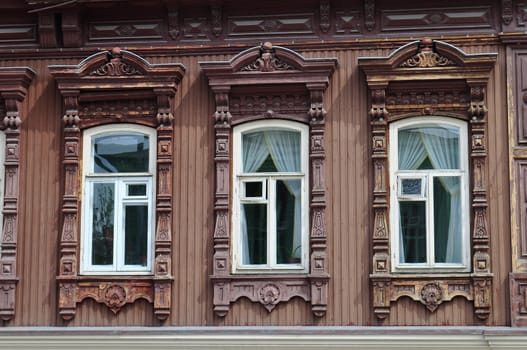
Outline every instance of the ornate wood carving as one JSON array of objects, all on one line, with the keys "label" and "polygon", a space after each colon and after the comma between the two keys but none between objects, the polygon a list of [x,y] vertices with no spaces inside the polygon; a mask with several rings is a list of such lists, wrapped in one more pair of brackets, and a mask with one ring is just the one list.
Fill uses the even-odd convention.
[{"label": "ornate wood carving", "polygon": [[167,6],[168,14],[167,12],[168,17],[167,22],[168,28],[168,32],[169,36],[172,40],[176,40],[179,36],[181,29],[180,30],[179,17],[179,10],[175,5],[169,4]]},{"label": "ornate wood carving", "polygon": [[208,40],[207,31],[208,33],[207,19],[204,17],[197,18],[184,18],[183,23],[183,39],[188,40]]},{"label": "ornate wood carving", "polygon": [[356,11],[336,11],[335,16],[336,16],[335,27],[335,31],[336,35],[346,35],[360,33],[361,22],[360,17],[360,12]]},{"label": "ornate wood carving", "polygon": [[[359,64],[365,73],[371,94],[369,115],[371,124],[373,181],[373,200],[372,209],[374,216],[372,239],[373,268],[370,277],[373,296],[373,311],[380,321],[389,316],[391,304],[404,295],[424,304],[432,313],[442,303],[460,295],[474,303],[474,315],[481,320],[487,319],[491,308],[492,275],[491,271],[489,245],[490,236],[487,219],[487,171],[485,86],[496,59],[496,54],[467,55],[458,49],[443,42],[424,39],[401,47],[386,58],[359,58]],[[388,203],[387,136],[389,122],[403,118],[430,115],[447,116],[466,119],[470,126],[469,139],[471,143],[470,155],[472,192],[472,238],[471,242],[472,272],[454,275],[427,273],[422,274],[396,273],[390,265],[390,236],[387,218],[391,214]]]},{"label": "ornate wood carving", "polygon": [[163,24],[161,20],[146,20],[142,21],[104,21],[90,22],[88,26],[88,41],[94,42],[105,41],[111,41],[142,40],[158,40],[163,39],[162,30]]},{"label": "ornate wood carving", "polygon": [[445,7],[432,9],[420,8],[400,8],[396,10],[381,10],[381,32],[405,31],[403,30],[427,32],[434,30],[457,30],[472,31],[484,29],[484,28],[491,29],[493,25],[491,6],[466,6],[462,7]]},{"label": "ornate wood carving", "polygon": [[364,11],[365,25],[367,29],[367,30],[371,32],[374,28],[376,23],[375,18],[375,0],[364,0]]},{"label": "ornate wood carving", "polygon": [[330,1],[328,0],[321,0],[320,3],[319,7],[320,21],[320,28],[323,33],[327,33],[331,26],[330,15]]},{"label": "ornate wood carving", "polygon": [[[77,303],[88,297],[106,305],[115,313],[126,304],[142,298],[154,304],[154,312],[159,320],[165,320],[170,314],[172,279],[171,273],[172,229],[172,175],[173,101],[177,87],[186,69],[180,64],[153,65],[131,52],[116,48],[111,51],[105,51],[94,54],[75,66],[49,66],[50,71],[57,81],[64,102],[64,167],[63,226],[60,245],[60,262],[58,279],[59,289],[59,313],[63,319],[68,320],[74,317]],[[81,159],[80,153],[82,130],[92,126],[117,122],[138,123],[157,128],[157,174],[155,250],[152,276],[138,277],[80,276],[78,271],[80,213],[79,208],[80,185],[79,180]],[[104,86],[104,93],[96,92]],[[134,81],[129,80],[129,75],[134,75]]]},{"label": "ornate wood carving", "polygon": [[512,21],[513,17],[513,1],[511,0],[502,0],[501,3],[501,14],[502,20],[505,25],[509,25]]},{"label": "ornate wood carving", "polygon": [[30,68],[18,67],[16,68],[0,68],[0,115],[3,119],[2,129],[5,135],[5,144],[4,179],[4,195],[2,207],[3,216],[2,233],[0,240],[0,291],[3,295],[0,299],[0,318],[5,321],[11,320],[15,313],[15,305],[16,287],[18,279],[16,269],[17,257],[18,213],[19,167],[20,156],[19,145],[20,132],[19,130],[23,117],[22,103],[27,93],[28,88],[35,74]]},{"label": "ornate wood carving", "polygon": [[[214,312],[222,318],[229,312],[230,304],[243,296],[261,304],[270,312],[277,304],[298,296],[311,304],[313,315],[322,316],[326,313],[328,291],[327,236],[325,221],[325,179],[324,122],[326,114],[323,103],[323,95],[336,64],[336,59],[312,60],[306,59],[291,50],[265,43],[261,46],[248,49],[227,62],[201,62],[200,65],[209,80],[209,84],[215,96],[216,110],[213,116],[215,131],[215,142],[216,186],[214,208],[215,213],[213,273],[211,277],[214,289]],[[266,118],[276,118],[291,119],[310,124],[311,193],[310,274],[280,274],[264,275],[232,273],[230,257],[231,232],[229,227],[230,213],[229,201],[230,188],[231,126],[245,121]]]},{"label": "ornate wood carving", "polygon": [[211,30],[214,36],[217,37],[223,32],[222,12],[222,8],[219,4],[215,4],[211,6]]}]

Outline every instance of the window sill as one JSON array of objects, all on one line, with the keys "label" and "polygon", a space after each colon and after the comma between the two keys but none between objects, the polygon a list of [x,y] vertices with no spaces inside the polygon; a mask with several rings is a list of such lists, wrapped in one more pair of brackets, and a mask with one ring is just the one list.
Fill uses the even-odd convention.
[{"label": "window sill", "polygon": [[299,297],[307,302],[311,302],[313,312],[315,316],[320,317],[324,316],[326,311],[326,306],[324,300],[329,276],[311,275],[305,272],[289,273],[276,273],[274,270],[273,273],[265,274],[230,274],[225,276],[215,275],[210,276],[214,286],[214,310],[217,316],[224,317],[230,308],[230,304],[242,297],[246,297],[253,302],[258,302],[262,305],[270,312],[281,302],[286,302],[295,297]]}]

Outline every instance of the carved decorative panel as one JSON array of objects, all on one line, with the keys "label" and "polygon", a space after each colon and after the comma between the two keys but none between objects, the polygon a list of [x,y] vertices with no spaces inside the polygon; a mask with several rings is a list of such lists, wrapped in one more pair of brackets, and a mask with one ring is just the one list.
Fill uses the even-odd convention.
[{"label": "carved decorative panel", "polygon": [[480,6],[478,7],[437,8],[433,9],[429,8],[424,9],[406,8],[402,8],[395,10],[383,10],[381,16],[381,32],[404,31],[428,31],[440,29],[447,30],[462,29],[467,31],[471,31],[492,28],[492,15],[491,8],[487,6]]},{"label": "carved decorative panel", "polygon": [[360,32],[361,21],[360,17],[360,13],[357,11],[337,11],[336,13],[335,30],[335,34],[340,35],[355,34]]},{"label": "carved decorative panel", "polygon": [[514,272],[510,274],[510,289],[511,325],[514,327],[527,327],[527,273],[523,272]]},{"label": "carved decorative panel", "polygon": [[9,43],[10,45],[19,44],[37,44],[37,29],[35,24],[30,24],[10,25],[0,25],[0,43]]},{"label": "carved decorative panel", "polygon": [[516,110],[515,116],[516,132],[516,140],[517,144],[523,146],[527,145],[527,52],[523,51],[515,52],[513,56],[514,62],[514,72],[512,72],[514,79],[513,83],[515,84],[514,95]]},{"label": "carved decorative panel", "polygon": [[162,22],[159,20],[143,20],[141,21],[120,21],[92,22],[88,24],[88,40],[91,41],[127,40],[150,40],[163,39],[162,32]]},{"label": "carved decorative panel", "polygon": [[42,48],[54,48],[58,46],[57,39],[57,30],[56,26],[55,17],[53,13],[44,13],[40,12],[38,16],[38,27],[39,43]]},{"label": "carved decorative panel", "polygon": [[263,36],[267,37],[275,35],[289,35],[302,36],[314,34],[314,16],[311,14],[293,14],[289,15],[271,15],[249,16],[232,16],[228,18],[228,36],[232,38],[244,36],[245,37],[259,37]]},{"label": "carved decorative panel", "polygon": [[[59,287],[59,313],[66,321],[74,317],[77,304],[87,297],[105,305],[115,313],[127,304],[142,298],[154,304],[154,313],[158,319],[165,320],[170,314],[172,280],[171,271],[172,233],[172,175],[173,101],[177,87],[186,69],[180,64],[155,65],[128,51],[116,48],[111,51],[105,51],[94,54],[75,66],[48,66],[57,83],[64,102],[64,145],[63,149],[64,165],[63,226],[60,244],[60,263],[57,279]],[[80,216],[79,206],[80,186],[79,179],[81,160],[79,149],[82,143],[82,130],[93,126],[121,122],[142,124],[157,128],[157,167],[156,226],[154,241],[155,258],[152,276],[80,276],[78,271]],[[104,93],[96,92],[104,86]]]},{"label": "carved decorative panel", "polygon": [[5,151],[4,172],[2,176],[4,180],[4,195],[2,207],[3,216],[2,231],[0,239],[0,292],[2,296],[0,300],[0,318],[5,321],[11,320],[15,313],[15,305],[16,287],[18,279],[16,268],[17,264],[18,220],[19,176],[19,164],[20,158],[19,145],[20,133],[19,128],[24,118],[22,104],[30,84],[35,75],[34,71],[29,68],[19,67],[15,68],[0,68],[0,117],[4,118],[1,128],[5,136]]},{"label": "carved decorative panel", "polygon": [[[381,321],[390,315],[390,303],[405,295],[422,304],[432,313],[443,303],[457,296],[462,296],[473,303],[475,317],[486,321],[491,311],[492,278],[490,256],[490,235],[487,217],[487,163],[485,90],[487,81],[496,59],[496,54],[467,55],[460,50],[446,43],[425,39],[403,46],[387,57],[377,58],[359,58],[359,64],[365,73],[371,94],[369,116],[371,125],[373,180],[373,200],[372,209],[374,216],[371,253],[373,258],[373,266],[370,278],[373,296],[373,312]],[[459,274],[438,273],[399,273],[390,266],[391,246],[388,222],[390,211],[388,199],[388,154],[387,135],[390,122],[403,118],[421,116],[448,116],[466,120],[469,128],[472,195],[471,200],[472,215],[471,240],[472,272]]]},{"label": "carved decorative panel", "polygon": [[516,8],[517,14],[516,19],[517,17],[517,26],[520,27],[525,27],[527,22],[527,3],[521,2],[523,3],[518,3]]},{"label": "carved decorative panel", "polygon": [[[261,304],[270,312],[278,303],[287,301],[296,296],[311,303],[312,313],[318,317],[325,315],[328,295],[327,233],[325,221],[325,180],[324,176],[325,162],[324,139],[326,113],[323,102],[323,93],[336,66],[336,59],[312,60],[306,59],[291,50],[265,43],[261,46],[248,49],[227,62],[201,62],[200,65],[209,80],[209,84],[215,96],[216,110],[214,114],[216,185],[214,208],[215,213],[213,273],[211,277],[214,289],[213,301],[215,314],[223,318],[228,312],[231,304],[242,297]],[[311,222],[310,235],[310,270],[308,274],[285,273],[273,275],[232,273],[231,268],[230,196],[231,192],[229,171],[232,154],[229,145],[231,141],[231,126],[245,121],[273,118],[296,120],[310,125],[311,186],[310,191]]]},{"label": "carved decorative panel", "polygon": [[208,40],[208,34],[207,36],[208,30],[207,19],[203,17],[197,18],[184,18],[183,23],[183,39],[190,40]]}]

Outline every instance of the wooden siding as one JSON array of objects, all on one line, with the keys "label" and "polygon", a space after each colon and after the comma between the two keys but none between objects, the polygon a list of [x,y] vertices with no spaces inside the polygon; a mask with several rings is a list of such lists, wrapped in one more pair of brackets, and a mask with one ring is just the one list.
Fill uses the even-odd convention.
[{"label": "wooden siding", "polygon": [[[20,227],[18,257],[19,284],[17,290],[16,316],[9,326],[51,326],[58,325],[81,326],[226,326],[265,325],[380,325],[372,314],[368,276],[371,269],[370,244],[372,217],[370,210],[371,176],[367,90],[364,78],[357,65],[357,57],[386,56],[394,48],[370,49],[317,50],[301,52],[307,57],[338,57],[339,63],[325,96],[327,110],[326,159],[328,250],[330,278],[327,315],[319,320],[313,316],[309,305],[298,298],[279,306],[270,313],[264,308],[245,299],[238,300],[224,319],[214,316],[212,308],[212,289],[208,278],[212,269],[213,197],[214,186],[213,139],[212,115],[214,110],[214,102],[206,80],[199,68],[198,61],[228,60],[232,55],[186,56],[147,56],[151,63],[180,62],[186,66],[187,72],[177,93],[174,132],[174,164],[173,269],[174,283],[170,318],[162,324],[154,318],[151,305],[143,301],[127,306],[117,315],[91,300],[82,301],[72,322],[64,322],[57,316],[57,289],[56,282],[60,220],[61,176],[60,153],[61,145],[61,100],[47,69],[49,64],[77,64],[81,59],[33,59],[1,61],[0,66],[30,66],[37,72],[24,104],[26,113],[21,136]],[[493,307],[487,325],[507,325],[509,321],[507,280],[511,265],[507,129],[505,85],[505,50],[491,45],[463,47],[468,53],[499,51],[498,62],[488,85],[488,91],[489,211],[494,279]],[[473,318],[472,304],[460,297],[442,305],[432,314],[422,305],[403,297],[392,306],[392,313],[383,325],[482,325]]]}]

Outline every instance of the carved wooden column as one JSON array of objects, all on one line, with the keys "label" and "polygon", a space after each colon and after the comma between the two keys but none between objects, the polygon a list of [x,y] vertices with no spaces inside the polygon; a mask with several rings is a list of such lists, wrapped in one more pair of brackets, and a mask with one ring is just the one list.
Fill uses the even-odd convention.
[{"label": "carved wooden column", "polygon": [[35,74],[30,68],[2,68],[0,72],[0,116],[3,116],[3,124],[2,128],[5,135],[5,147],[4,174],[0,174],[4,177],[4,194],[2,208],[3,215],[2,232],[0,243],[0,318],[5,321],[11,320],[15,314],[15,305],[16,287],[18,279],[17,272],[18,213],[20,145],[20,128],[22,121],[22,103],[27,93],[28,88]]},{"label": "carved wooden column", "polygon": [[470,119],[470,128],[471,150],[470,156],[473,176],[472,197],[473,231],[472,229],[473,265],[474,306],[476,316],[480,319],[487,319],[490,313],[491,303],[492,279],[490,260],[490,247],[487,214],[487,202],[486,159],[487,155],[486,146],[486,114],[487,110],[485,104],[485,82],[469,82],[470,88],[470,106],[468,110],[468,115]]},{"label": "carved wooden column", "polygon": [[214,121],[215,139],[215,153],[216,187],[214,202],[215,228],[214,229],[214,256],[213,260],[214,310],[217,315],[223,317],[228,312],[230,301],[229,297],[230,283],[229,277],[231,266],[229,252],[230,233],[229,224],[230,217],[229,206],[230,180],[229,172],[230,168],[231,121],[232,117],[229,111],[229,102],[228,93],[231,88],[213,88],[216,104],[216,110],[213,116]]},{"label": "carved wooden column", "polygon": [[63,219],[63,223],[60,242],[60,252],[59,274],[57,278],[59,285],[59,314],[63,319],[68,320],[72,319],[75,313],[77,298],[77,292],[76,281],[78,273],[79,235],[79,193],[80,185],[79,181],[80,175],[80,139],[81,133],[78,125],[80,121],[78,109],[78,102],[79,90],[66,90],[62,92],[65,112],[63,117],[64,129],[64,157],[63,161],[64,173],[64,181],[62,207]]},{"label": "carved wooden column", "polygon": [[326,207],[325,190],[325,150],[324,146],[325,118],[327,113],[323,105],[323,93],[326,86],[322,85],[307,84],[310,93],[311,105],[308,115],[310,119],[310,150],[311,172],[311,199],[310,203],[311,213],[311,231],[310,235],[311,247],[311,255],[310,259],[311,269],[310,277],[311,285],[311,298],[312,310],[315,316],[321,317],[325,315],[327,307],[328,285],[329,276],[327,264],[327,236],[325,211]]},{"label": "carved wooden column", "polygon": [[170,314],[172,283],[173,279],[171,275],[172,267],[171,263],[172,243],[172,197],[173,189],[172,185],[173,173],[173,123],[174,117],[172,113],[173,108],[172,103],[172,99],[175,94],[175,89],[160,89],[153,89],[157,99],[157,112],[156,119],[158,124],[157,129],[157,188],[156,203],[157,221],[155,237],[154,280],[154,312],[157,318],[164,321]]},{"label": "carved wooden column", "polygon": [[371,107],[369,113],[372,139],[373,185],[373,209],[374,215],[372,243],[373,245],[373,271],[371,276],[373,289],[373,301],[374,313],[379,319],[383,319],[389,314],[390,298],[390,281],[387,275],[391,270],[390,255],[388,213],[387,172],[387,132],[387,122],[388,112],[386,109],[386,83],[378,85],[373,85],[370,87],[371,97]]}]

